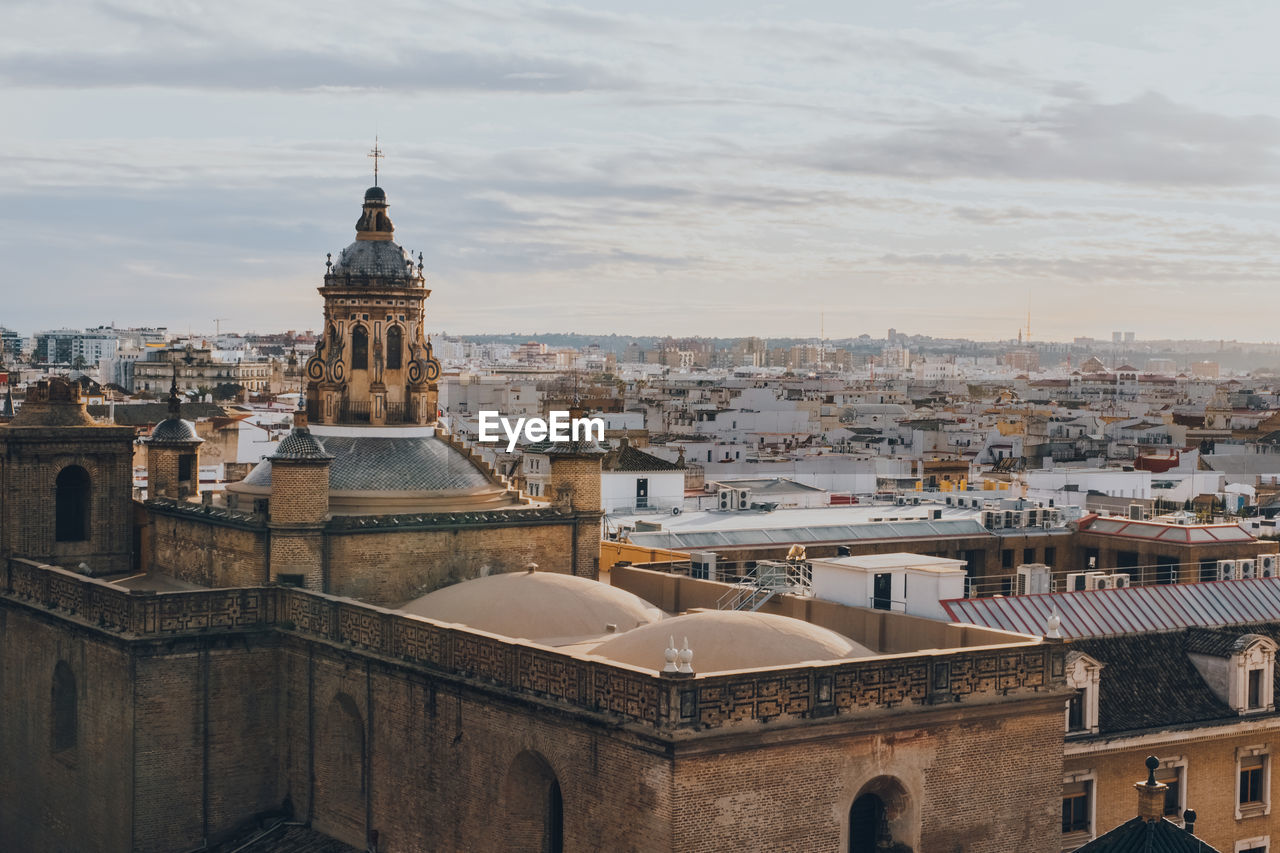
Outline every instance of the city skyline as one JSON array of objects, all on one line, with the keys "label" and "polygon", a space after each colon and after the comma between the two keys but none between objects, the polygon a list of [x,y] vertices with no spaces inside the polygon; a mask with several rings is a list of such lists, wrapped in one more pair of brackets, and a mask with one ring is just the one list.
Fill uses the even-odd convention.
[{"label": "city skyline", "polygon": [[1034,339],[1064,340],[1121,327],[1147,338],[1272,340],[1267,316],[1280,306],[1274,291],[1279,131],[1267,42],[1280,11],[1243,2],[1204,12],[1189,3],[1043,10],[1023,3],[944,1],[891,10],[853,10],[816,2],[798,8],[652,5],[646,18],[617,3],[583,8],[536,4],[388,6],[378,19],[357,19],[339,5],[318,4],[304,17],[233,2],[206,9],[133,3],[6,4],[0,47],[0,104],[19,120],[5,126],[3,250],[9,260],[5,325],[26,329],[97,325],[126,315],[139,324],[197,328],[223,316],[238,328],[310,328],[318,323],[324,255],[345,245],[372,171],[365,156],[377,133],[387,154],[382,173],[400,243],[425,255],[433,326],[494,334],[518,327],[580,329],[587,333],[818,337],[853,337],[898,325],[937,337],[1009,340],[1032,313]]}]

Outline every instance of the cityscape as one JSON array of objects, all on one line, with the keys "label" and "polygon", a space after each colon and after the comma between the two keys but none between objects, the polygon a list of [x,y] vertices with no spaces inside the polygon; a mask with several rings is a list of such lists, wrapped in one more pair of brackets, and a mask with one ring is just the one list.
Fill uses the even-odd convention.
[{"label": "cityscape", "polygon": [[1274,753],[1280,745],[1280,342],[1274,247],[1280,136],[1267,41],[1280,12],[1240,3],[1047,10],[1004,0],[924,0],[892,9],[760,5],[395,3],[377,8],[65,2],[0,9],[0,99],[20,121],[0,130],[6,296],[0,308],[0,849],[36,853],[737,853],[1278,853]]}]

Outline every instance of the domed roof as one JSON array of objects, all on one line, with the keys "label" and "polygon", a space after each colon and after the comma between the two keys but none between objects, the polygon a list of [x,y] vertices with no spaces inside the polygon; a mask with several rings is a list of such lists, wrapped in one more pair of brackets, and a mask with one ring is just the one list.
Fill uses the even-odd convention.
[{"label": "domed roof", "polygon": [[260,497],[271,494],[272,460],[281,452],[314,452],[316,446],[333,460],[329,467],[330,511],[337,516],[408,512],[463,511],[514,505],[505,485],[493,479],[482,468],[429,427],[393,427],[377,428],[315,425],[302,437],[297,429],[283,440],[276,454],[261,461],[242,481],[229,485],[226,490]]},{"label": "domed roof", "polygon": [[513,638],[523,638],[550,645],[561,645],[586,638],[597,638],[613,630],[624,632],[660,621],[663,616],[660,610],[636,595],[600,582],[561,573],[521,571],[478,578],[440,589],[403,605],[401,611],[434,619],[456,623]]},{"label": "domed roof", "polygon": [[306,427],[296,427],[280,443],[275,453],[271,455],[269,459],[308,460],[326,460],[334,458]]},{"label": "domed roof", "polygon": [[197,434],[194,424],[190,421],[171,416],[156,425],[148,439],[149,444],[176,444],[201,443],[204,441]]},{"label": "domed roof", "polygon": [[373,186],[367,189],[364,197],[366,201],[370,201],[374,200],[385,201],[386,197],[385,191],[380,186]]},{"label": "domed roof", "polygon": [[397,244],[389,240],[373,241],[357,240],[342,250],[331,270],[331,274],[358,276],[370,276],[410,280],[418,278],[418,271],[412,257]]},{"label": "domed roof", "polygon": [[702,673],[780,666],[805,662],[874,656],[875,652],[837,633],[798,619],[756,612],[730,611],[702,611],[664,620],[661,624],[647,625],[603,642],[591,649],[590,654],[623,663],[660,671],[665,663],[664,652],[673,636],[677,647],[682,646],[686,637],[693,654],[692,666],[695,672]]}]

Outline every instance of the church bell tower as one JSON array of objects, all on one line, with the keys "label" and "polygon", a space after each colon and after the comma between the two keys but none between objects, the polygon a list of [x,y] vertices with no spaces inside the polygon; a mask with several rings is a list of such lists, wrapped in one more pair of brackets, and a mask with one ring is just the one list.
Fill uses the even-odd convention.
[{"label": "church bell tower", "polygon": [[426,289],[421,253],[416,260],[393,241],[394,227],[390,219],[385,191],[376,185],[366,191],[354,242],[341,251],[336,261],[329,255],[323,286],[318,289],[324,299],[324,332],[313,357],[306,363],[308,418],[315,424],[426,425],[436,422],[440,366],[424,333]]}]

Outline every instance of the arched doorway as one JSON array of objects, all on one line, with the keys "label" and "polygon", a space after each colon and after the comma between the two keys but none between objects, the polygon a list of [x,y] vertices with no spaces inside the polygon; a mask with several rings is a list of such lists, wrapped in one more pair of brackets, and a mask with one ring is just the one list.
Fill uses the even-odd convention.
[{"label": "arched doorway", "polygon": [[554,770],[543,756],[526,750],[517,756],[508,772],[503,789],[503,808],[504,812],[503,833],[500,843],[501,849],[515,853],[564,853],[564,803],[560,784]]},{"label": "arched doorway", "polygon": [[881,776],[864,785],[851,804],[849,812],[849,853],[912,853],[913,849],[905,840],[911,836],[911,817],[907,794],[901,783],[893,777]]}]

